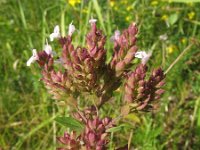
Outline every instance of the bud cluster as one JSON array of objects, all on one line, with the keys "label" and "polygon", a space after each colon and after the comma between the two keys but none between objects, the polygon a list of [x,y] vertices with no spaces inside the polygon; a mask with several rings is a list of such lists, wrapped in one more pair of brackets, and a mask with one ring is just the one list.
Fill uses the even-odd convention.
[{"label": "bud cluster", "polygon": [[62,148],[57,148],[57,150],[78,150],[82,147],[81,146],[80,136],[77,136],[75,132],[73,130],[70,134],[68,133],[64,133],[64,136],[62,137],[57,137],[57,139],[60,143],[64,145],[64,147]]},{"label": "bud cluster", "polygon": [[154,102],[160,98],[160,95],[164,93],[164,91],[162,88],[162,87],[164,84],[163,78],[164,80],[165,76],[163,72],[160,68],[153,70],[153,71],[148,80],[146,78],[147,66],[142,64],[140,64],[140,65],[136,67],[135,71],[130,72],[125,83],[125,90],[124,99],[127,103],[131,104],[132,107],[137,110],[148,110],[154,107],[153,106]]},{"label": "bud cluster", "polygon": [[114,39],[114,55],[112,59],[110,64],[112,69],[115,70],[116,74],[116,76],[120,76],[124,71],[125,69],[129,69],[131,61],[135,58],[135,54],[137,50],[136,41],[136,35],[138,31],[135,23],[132,23],[127,29],[123,31],[122,35],[117,35]]},{"label": "bud cluster", "polygon": [[113,127],[113,123],[111,119],[107,117],[103,119],[100,119],[97,115],[96,111],[93,109],[86,109],[85,111],[76,113],[74,115],[75,119],[76,118],[84,124],[84,128],[80,135],[76,137],[75,132],[71,132],[71,134],[64,134],[64,137],[58,137],[58,141],[65,145],[65,148],[67,148],[70,150],[80,149],[95,150],[101,150],[105,149],[108,142],[108,133],[105,131],[109,128]]},{"label": "bud cluster", "polygon": [[99,117],[95,117],[95,118],[87,120],[86,126],[84,130],[83,137],[84,142],[85,140],[86,148],[89,150],[91,149],[92,150],[94,149],[99,150],[105,149],[106,145],[108,142],[108,141],[107,137],[108,133],[106,133],[106,129],[112,126],[112,124],[111,119],[107,118],[101,119]]},{"label": "bud cluster", "polygon": [[43,75],[42,80],[45,84],[45,85],[49,91],[53,96],[54,99],[60,99],[64,96],[71,91],[70,86],[70,82],[68,76],[67,78],[67,73],[62,73],[61,71],[57,71],[57,73],[54,69],[54,65],[53,67],[54,61],[52,56],[47,54],[45,51],[40,51],[42,52],[38,52],[38,56],[39,58],[37,61],[40,66],[42,69],[41,74]]},{"label": "bud cluster", "polygon": [[64,71],[55,71],[54,66],[54,58],[52,54],[52,50],[49,45],[47,45],[48,49],[37,53],[37,57],[31,58],[35,61],[36,60],[42,69],[42,73],[43,77],[42,79],[50,93],[52,94],[54,99],[61,99],[65,96],[77,97],[83,93],[87,92],[87,93],[96,95],[99,99],[98,105],[100,106],[110,99],[113,91],[117,89],[120,85],[123,78],[119,76],[126,74],[130,68],[131,61],[135,58],[135,54],[137,50],[137,48],[135,44],[136,40],[137,28],[134,23],[130,25],[128,29],[123,31],[122,35],[117,34],[114,39],[114,54],[112,59],[110,63],[106,64],[106,51],[104,47],[106,41],[106,37],[102,33],[102,31],[97,29],[96,21],[90,21],[91,27],[90,31],[86,37],[86,47],[79,47],[75,48],[72,43],[72,34],[75,30],[75,28],[71,23],[69,29],[69,35],[65,37],[61,37],[60,35],[58,26],[55,27],[54,32],[50,36],[51,40],[58,37],[62,50],[62,54],[59,60],[64,69],[61,69]]}]

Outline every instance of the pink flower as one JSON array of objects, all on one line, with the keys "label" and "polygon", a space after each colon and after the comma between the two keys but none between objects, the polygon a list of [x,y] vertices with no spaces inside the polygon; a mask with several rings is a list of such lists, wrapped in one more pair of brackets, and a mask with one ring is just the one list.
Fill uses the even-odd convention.
[{"label": "pink flower", "polygon": [[117,30],[113,33],[115,34],[111,37],[111,41],[118,41],[120,36],[120,32],[121,31]]}]

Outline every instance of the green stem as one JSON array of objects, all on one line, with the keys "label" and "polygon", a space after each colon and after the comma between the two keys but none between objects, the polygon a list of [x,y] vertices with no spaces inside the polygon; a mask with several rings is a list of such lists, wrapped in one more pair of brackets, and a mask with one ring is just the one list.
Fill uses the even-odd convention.
[{"label": "green stem", "polygon": [[165,72],[166,75],[172,68],[181,58],[181,56],[182,58],[184,54],[190,49],[192,49],[190,48],[194,45],[192,44],[191,44],[187,46],[181,53],[174,61],[167,69]]}]

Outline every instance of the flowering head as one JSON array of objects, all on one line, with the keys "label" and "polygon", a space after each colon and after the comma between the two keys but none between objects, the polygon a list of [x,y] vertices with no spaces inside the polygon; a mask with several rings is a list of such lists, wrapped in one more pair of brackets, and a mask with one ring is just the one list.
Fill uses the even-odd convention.
[{"label": "flowering head", "polygon": [[80,149],[81,146],[80,137],[76,135],[76,134],[73,130],[70,134],[65,132],[63,137],[57,137],[57,139],[61,144],[65,145],[65,148],[57,148],[57,150],[64,150],[66,148],[70,150],[76,150]]},{"label": "flowering head", "polygon": [[78,120],[83,123],[84,127],[80,135],[76,136],[76,134],[74,131],[70,134],[66,133],[65,132],[64,137],[59,137],[57,138],[59,142],[65,145],[65,147],[70,147],[71,149],[69,150],[78,149],[82,149],[91,150],[95,149],[102,150],[106,149],[107,145],[109,141],[108,139],[109,133],[105,131],[113,126],[113,120],[107,117],[106,117],[102,119],[98,116],[96,110],[92,108],[89,109],[86,109],[82,111],[80,111],[74,114],[74,117]]},{"label": "flowering head", "polygon": [[[161,68],[153,70],[150,76],[146,76],[148,69],[146,64],[151,56],[151,52],[139,51],[136,44],[138,30],[136,24],[132,23],[128,28],[121,32],[117,30],[112,38],[114,42],[113,55],[108,63],[106,61],[106,52],[105,48],[106,38],[102,31],[97,28],[96,23],[97,19],[92,19],[89,21],[91,25],[89,33],[86,36],[86,47],[75,47],[72,42],[74,40],[72,35],[75,31],[75,26],[71,23],[69,26],[68,35],[64,37],[60,36],[58,25],[54,28],[54,32],[50,36],[50,41],[57,37],[62,49],[61,55],[59,59],[60,65],[58,68],[54,67],[55,63],[51,46],[47,44],[43,51],[37,52],[34,48],[33,54],[27,63],[29,67],[32,62],[36,61],[41,68],[42,80],[44,83],[50,94],[52,94],[54,99],[59,100],[63,100],[71,109],[70,115],[75,118],[84,125],[82,130],[79,135],[76,136],[74,132],[64,134],[64,137],[59,137],[58,141],[65,145],[65,148],[59,148],[62,149],[71,149],[69,150],[84,149],[90,150],[94,149],[101,150],[105,150],[109,140],[107,129],[113,127],[114,121],[107,116],[103,119],[101,119],[98,110],[113,97],[115,91],[120,87],[124,87],[123,105],[130,105],[131,110],[149,110],[154,107],[154,103],[157,102],[164,90],[162,88],[165,76]],[[137,65],[136,67],[132,67],[135,57],[141,59],[142,63]],[[87,102],[82,101],[84,97]],[[94,99],[91,100],[91,94]],[[122,106],[118,106],[119,110]],[[83,112],[79,110],[83,108]]]},{"label": "flowering head", "polygon": [[161,68],[155,69],[154,69],[149,78],[146,77],[147,69],[148,69],[146,65],[144,64],[140,64],[140,65],[136,67],[135,71],[130,72],[130,74],[128,74],[127,79],[125,85],[125,90],[124,99],[126,103],[130,104],[130,105],[132,108],[132,110],[144,110],[148,111],[155,107],[156,106],[155,104],[156,102],[164,92],[165,91],[161,88],[164,84],[164,80],[165,76]]},{"label": "flowering head", "polygon": [[[105,47],[106,38],[103,34],[101,30],[97,29],[96,23],[97,19],[92,19],[89,21],[91,24],[91,28],[89,32],[86,36],[86,47],[82,47],[78,46],[77,48],[74,47],[72,41],[72,35],[75,30],[75,26],[71,23],[69,26],[68,36],[64,37],[61,37],[59,31],[59,26],[54,27],[54,32],[50,35],[51,39],[58,38],[62,48],[62,54],[60,58],[60,63],[63,68],[62,71],[54,71],[54,60],[52,52],[52,47],[48,43],[45,47],[44,51],[37,53],[36,50],[33,50],[33,56],[28,60],[27,64],[29,67],[32,62],[37,61],[42,69],[43,80],[50,93],[54,96],[55,99],[60,99],[63,95],[67,95],[70,97],[76,97],[80,96],[85,92],[91,94],[95,94],[98,100],[97,103],[98,107],[100,107],[107,101],[112,97],[112,93],[118,88],[120,87],[124,77],[130,74],[130,80],[134,79],[134,82],[128,81],[132,84],[131,87],[137,84],[136,79],[140,82],[138,76],[145,76],[146,66],[145,65],[151,56],[151,52],[139,51],[137,53],[136,37],[138,30],[135,23],[133,23],[125,30],[124,30],[121,35],[119,30],[115,31],[113,38],[114,40],[114,53],[109,63],[106,63],[106,52]],[[131,72],[131,67],[132,61],[135,57],[142,59],[142,64],[138,66],[135,72]]]}]

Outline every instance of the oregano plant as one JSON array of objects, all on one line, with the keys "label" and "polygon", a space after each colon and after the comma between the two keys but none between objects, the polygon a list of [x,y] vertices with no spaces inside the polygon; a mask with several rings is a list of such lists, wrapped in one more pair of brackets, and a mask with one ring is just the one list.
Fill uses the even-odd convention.
[{"label": "oregano plant", "polygon": [[[65,132],[63,136],[57,138],[61,145],[57,150],[101,150],[108,149],[111,136],[110,133],[119,130],[124,127],[123,120],[124,117],[134,112],[135,113],[142,111],[152,111],[158,107],[160,97],[164,92],[163,88],[165,76],[162,69],[158,68],[148,71],[147,63],[152,54],[151,52],[139,51],[136,43],[138,30],[135,23],[131,23],[130,26],[121,33],[117,30],[111,38],[111,40],[114,44],[112,57],[109,62],[106,62],[106,47],[105,49],[106,37],[102,31],[97,28],[96,23],[96,19],[89,20],[90,30],[86,36],[86,43],[85,47],[79,46],[75,47],[72,42],[73,38],[73,34],[75,30],[75,26],[71,23],[69,27],[68,35],[64,37],[60,35],[59,26],[54,27],[54,31],[50,36],[50,42],[55,39],[59,42],[61,49],[61,55],[59,58],[54,56],[54,52],[49,44],[45,45],[44,50],[37,52],[35,48],[32,50],[33,54],[27,62],[27,66],[30,66],[32,62],[37,62],[40,68],[42,77],[41,81],[44,83],[49,92],[56,101],[63,101],[70,109],[68,117],[62,116],[55,119],[58,123],[64,124],[71,132]],[[115,105],[115,96],[114,92],[121,88],[121,103],[114,106],[118,113],[115,118],[106,115],[106,109],[102,109],[111,101]],[[115,149],[121,150],[130,148],[127,140],[127,144],[123,145],[114,144]],[[141,59],[141,63],[134,63],[133,59]]]}]

